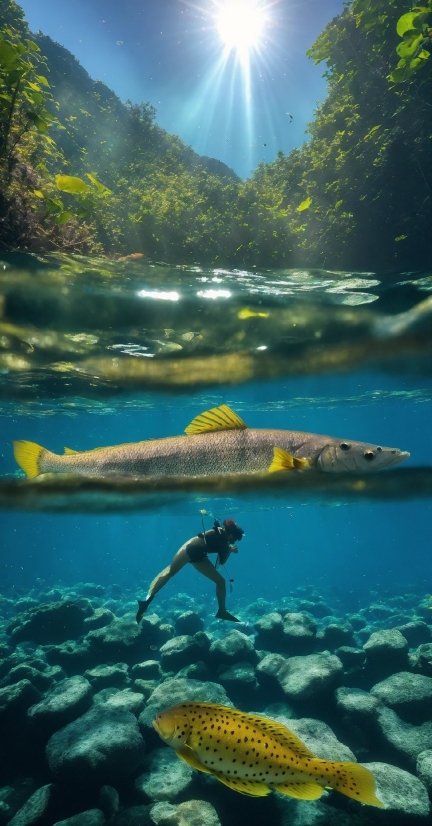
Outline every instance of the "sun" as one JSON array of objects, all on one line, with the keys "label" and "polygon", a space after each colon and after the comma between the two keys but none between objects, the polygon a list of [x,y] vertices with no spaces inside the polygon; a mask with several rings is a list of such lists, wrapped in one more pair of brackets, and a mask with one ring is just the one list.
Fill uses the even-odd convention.
[{"label": "sun", "polygon": [[255,0],[224,0],[217,16],[216,24],[218,31],[227,51],[235,51],[242,57],[246,57],[251,49],[257,48],[262,34],[265,22],[265,16],[263,11]]}]

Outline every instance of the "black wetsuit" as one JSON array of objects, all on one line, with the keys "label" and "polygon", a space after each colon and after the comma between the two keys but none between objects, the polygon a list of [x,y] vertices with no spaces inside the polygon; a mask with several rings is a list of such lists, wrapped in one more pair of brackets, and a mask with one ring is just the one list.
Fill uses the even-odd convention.
[{"label": "black wetsuit", "polygon": [[208,554],[218,554],[221,563],[223,564],[229,556],[229,544],[228,539],[224,530],[214,528],[203,533],[200,533],[185,544],[187,554],[191,562],[196,563],[202,562],[206,558]]}]

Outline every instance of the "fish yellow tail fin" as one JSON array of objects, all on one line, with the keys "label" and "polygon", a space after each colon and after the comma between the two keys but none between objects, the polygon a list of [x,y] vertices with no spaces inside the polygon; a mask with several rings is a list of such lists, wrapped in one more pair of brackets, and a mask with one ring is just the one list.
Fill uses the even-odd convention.
[{"label": "fish yellow tail fin", "polygon": [[33,442],[21,440],[13,441],[13,448],[15,460],[24,472],[28,478],[36,478],[42,471],[39,462],[41,453],[44,451],[44,448]]},{"label": "fish yellow tail fin", "polygon": [[375,778],[371,771],[356,763],[349,762],[331,763],[317,759],[316,761],[311,761],[311,768],[315,768],[315,763],[322,765],[329,786],[343,794],[362,803],[380,807],[384,805],[376,796],[375,791]]}]

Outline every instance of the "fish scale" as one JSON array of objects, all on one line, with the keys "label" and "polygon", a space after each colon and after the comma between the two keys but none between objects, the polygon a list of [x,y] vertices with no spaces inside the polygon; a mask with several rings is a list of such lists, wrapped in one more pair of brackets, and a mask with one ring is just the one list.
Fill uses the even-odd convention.
[{"label": "fish scale", "polygon": [[160,713],[153,724],[162,739],[175,749],[179,757],[200,771],[213,774],[218,780],[236,791],[253,796],[265,796],[273,789],[290,796],[302,799],[315,799],[321,796],[325,787],[330,787],[354,799],[377,806],[382,805],[375,794],[375,785],[372,773],[355,763],[330,761],[317,758],[297,736],[283,725],[267,718],[249,714],[216,704],[185,702]]}]

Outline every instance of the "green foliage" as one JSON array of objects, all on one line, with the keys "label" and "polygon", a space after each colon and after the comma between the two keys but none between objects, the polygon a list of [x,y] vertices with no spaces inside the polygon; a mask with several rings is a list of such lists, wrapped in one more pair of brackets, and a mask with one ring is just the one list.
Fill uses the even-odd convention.
[{"label": "green foliage", "polygon": [[397,34],[404,39],[395,49],[400,59],[396,67],[388,77],[394,83],[399,83],[405,81],[415,72],[424,65],[429,58],[429,51],[432,34],[432,28],[427,24],[432,12],[432,0],[426,0],[426,6],[415,6],[413,10],[402,15],[397,22],[396,27]]}]

